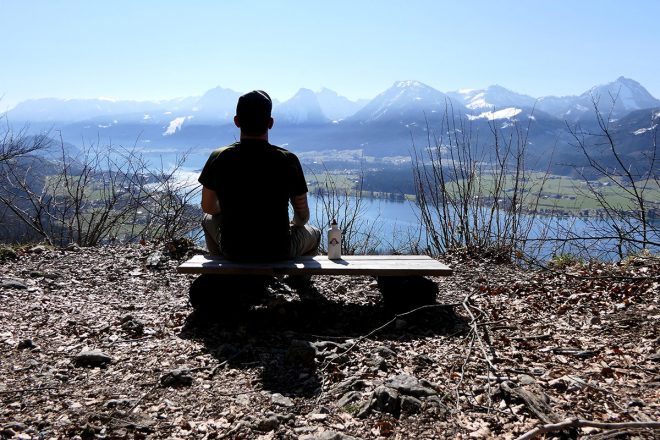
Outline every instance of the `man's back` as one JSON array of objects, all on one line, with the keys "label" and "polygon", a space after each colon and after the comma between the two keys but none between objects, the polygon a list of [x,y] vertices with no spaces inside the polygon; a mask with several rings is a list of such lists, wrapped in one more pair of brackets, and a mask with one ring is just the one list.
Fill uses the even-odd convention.
[{"label": "man's back", "polygon": [[283,148],[276,147],[263,140],[243,140],[223,149],[215,151],[208,160],[200,177],[200,183],[216,192],[221,211],[221,245],[223,254],[230,258],[240,260],[270,260],[288,258],[290,241],[288,206],[290,198],[307,192],[307,186],[297,157]]}]

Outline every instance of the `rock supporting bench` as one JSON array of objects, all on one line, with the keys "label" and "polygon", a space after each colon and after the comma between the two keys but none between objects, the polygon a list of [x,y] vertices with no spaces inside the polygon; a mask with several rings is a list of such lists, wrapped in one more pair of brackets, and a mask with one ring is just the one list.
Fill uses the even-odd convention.
[{"label": "rock supporting bench", "polygon": [[298,257],[292,260],[263,263],[251,263],[230,261],[222,258],[197,255],[183,263],[176,269],[180,273],[230,275],[360,275],[383,276],[448,276],[452,274],[452,268],[430,257],[423,255],[359,255],[344,256],[338,260],[329,260],[326,256],[304,257]]}]

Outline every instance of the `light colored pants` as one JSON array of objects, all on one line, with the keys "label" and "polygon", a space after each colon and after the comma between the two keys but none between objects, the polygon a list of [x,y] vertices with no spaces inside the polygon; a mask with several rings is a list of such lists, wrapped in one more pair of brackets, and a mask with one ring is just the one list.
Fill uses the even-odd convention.
[{"label": "light colored pants", "polygon": [[[320,230],[310,225],[302,226],[291,226],[291,238],[289,254],[289,258],[293,258],[297,256],[311,256],[318,255],[318,250],[320,242],[321,234]],[[223,256],[220,244],[221,240],[220,223],[221,215],[213,215],[205,214],[202,223],[207,249],[211,255]]]}]

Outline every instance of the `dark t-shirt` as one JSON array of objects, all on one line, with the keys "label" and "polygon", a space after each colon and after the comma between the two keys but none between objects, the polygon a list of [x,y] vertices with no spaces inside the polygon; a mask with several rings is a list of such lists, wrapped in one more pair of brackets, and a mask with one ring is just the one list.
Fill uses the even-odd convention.
[{"label": "dark t-shirt", "polygon": [[260,140],[245,140],[217,150],[211,154],[202,171],[198,180],[203,186],[216,192],[218,197],[221,211],[221,246],[223,254],[230,259],[266,261],[288,258],[290,238],[289,217],[289,200],[293,197],[305,194],[308,190],[300,162],[294,153]]}]

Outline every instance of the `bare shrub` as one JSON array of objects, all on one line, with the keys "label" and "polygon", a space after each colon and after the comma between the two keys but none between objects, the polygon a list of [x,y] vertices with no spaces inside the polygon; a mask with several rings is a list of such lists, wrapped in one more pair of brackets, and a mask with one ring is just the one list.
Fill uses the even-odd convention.
[{"label": "bare shrub", "polygon": [[434,131],[427,125],[427,147],[421,151],[413,145],[413,167],[419,216],[426,232],[426,253],[436,255],[451,251],[460,251],[477,256],[489,256],[508,261],[523,256],[526,241],[534,224],[536,208],[545,179],[533,189],[526,165],[529,124],[522,125],[515,120],[507,137],[491,120],[489,138],[484,147],[470,121],[457,116],[448,103],[440,128]]},{"label": "bare shrub", "polygon": [[[326,169],[322,176],[312,173],[320,184],[312,194],[316,199],[316,207],[314,215],[316,224],[323,229],[329,228],[332,219],[336,219],[342,234],[342,254],[348,255],[357,254],[373,254],[377,252],[381,244],[379,237],[380,228],[377,223],[378,218],[369,220],[365,215],[366,207],[362,189],[363,173],[361,173],[357,183],[350,188],[339,185],[337,177]],[[327,253],[327,235],[323,232],[319,251]]]},{"label": "bare shrub", "polygon": [[614,124],[612,113],[619,95],[610,95],[611,105],[609,112],[603,114],[599,107],[599,97],[592,96],[593,109],[597,125],[597,131],[586,130],[579,125],[567,125],[576,147],[587,161],[588,166],[576,168],[576,172],[581,176],[585,184],[585,189],[581,190],[581,195],[594,202],[598,207],[596,217],[590,217],[586,220],[587,226],[580,231],[566,230],[564,241],[570,243],[572,248],[592,255],[597,252],[602,255],[611,254],[611,249],[615,247],[617,256],[621,259],[630,254],[635,254],[648,249],[660,250],[660,223],[658,219],[660,203],[656,196],[660,190],[660,175],[658,171],[657,138],[660,113],[651,112],[648,128],[645,134],[649,147],[640,153],[633,155],[629,154],[621,144],[623,139]]},{"label": "bare shrub", "polygon": [[[0,191],[0,202],[8,209],[26,226],[51,245],[60,245],[72,242],[82,246],[92,246],[109,241],[129,241],[138,238],[146,238],[168,240],[185,236],[196,228],[200,214],[190,203],[199,189],[188,186],[177,180],[177,172],[183,162],[181,159],[171,170],[151,170],[141,155],[133,149],[112,146],[84,145],[75,157],[68,154],[63,142],[60,142],[60,156],[57,162],[35,157],[27,161],[6,162],[2,170],[3,185]],[[195,218],[195,227],[191,226]]]}]

